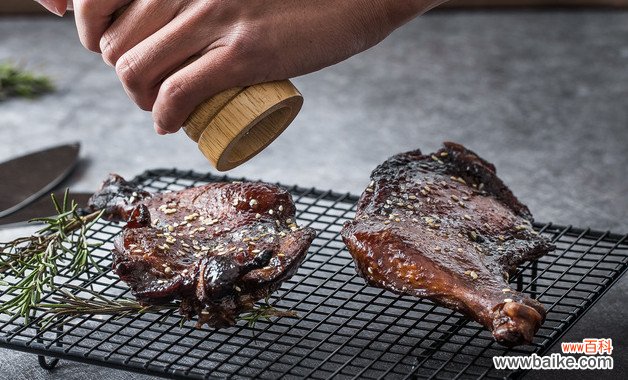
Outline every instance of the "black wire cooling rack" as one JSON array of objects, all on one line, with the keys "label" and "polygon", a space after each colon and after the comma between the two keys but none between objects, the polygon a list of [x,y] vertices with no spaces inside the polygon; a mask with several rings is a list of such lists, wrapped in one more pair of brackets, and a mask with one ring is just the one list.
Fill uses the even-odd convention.
[{"label": "black wire cooling rack", "polygon": [[[20,317],[0,316],[0,346],[38,354],[42,367],[53,368],[59,358],[174,378],[313,378],[317,379],[338,378],[486,378],[521,377],[523,372],[495,371],[491,358],[496,355],[515,355],[544,354],[621,276],[628,267],[628,236],[547,224],[534,227],[554,242],[558,249],[535,262],[521,267],[512,280],[518,288],[540,300],[548,310],[547,319],[537,334],[532,345],[507,349],[495,343],[490,334],[479,325],[448,309],[437,306],[429,301],[395,294],[368,286],[356,275],[352,260],[339,236],[343,222],[354,216],[355,196],[293,186],[289,188],[297,205],[299,225],[316,228],[319,233],[299,271],[273,295],[270,302],[281,308],[296,311],[299,318],[285,318],[259,322],[251,328],[242,323],[232,328],[219,330],[195,329],[192,321],[180,326],[178,316],[149,314],[121,318],[87,315],[44,330],[37,329],[39,318],[32,319],[27,325]],[[90,237],[91,241],[104,243],[92,253],[103,272],[93,271],[73,277],[67,266],[61,268],[57,283],[93,288],[108,297],[131,297],[128,288],[109,270],[112,239],[121,229],[122,225],[99,222]],[[173,170],[148,171],[134,181],[149,191],[164,191],[233,179]],[[2,294],[0,300],[5,301],[10,295]],[[58,358],[48,362],[45,357]]]}]

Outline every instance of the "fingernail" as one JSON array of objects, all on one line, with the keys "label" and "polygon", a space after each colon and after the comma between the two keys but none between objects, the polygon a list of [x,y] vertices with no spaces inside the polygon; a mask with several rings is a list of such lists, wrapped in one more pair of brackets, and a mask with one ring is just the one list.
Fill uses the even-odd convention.
[{"label": "fingernail", "polygon": [[61,9],[56,3],[54,0],[34,0],[43,6],[49,11],[56,15],[61,17],[65,14],[66,10],[65,8]]}]

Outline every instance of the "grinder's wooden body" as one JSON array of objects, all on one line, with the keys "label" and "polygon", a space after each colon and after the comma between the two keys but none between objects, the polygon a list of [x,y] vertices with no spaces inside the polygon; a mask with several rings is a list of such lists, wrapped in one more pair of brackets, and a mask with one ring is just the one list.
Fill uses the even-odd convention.
[{"label": "grinder's wooden body", "polygon": [[188,136],[197,143],[200,150],[213,165],[220,171],[230,170],[251,158],[262,150],[281,134],[294,119],[300,110],[303,102],[302,96],[289,80],[258,84],[242,88],[234,88],[218,94],[200,104],[185,123],[183,127]]}]

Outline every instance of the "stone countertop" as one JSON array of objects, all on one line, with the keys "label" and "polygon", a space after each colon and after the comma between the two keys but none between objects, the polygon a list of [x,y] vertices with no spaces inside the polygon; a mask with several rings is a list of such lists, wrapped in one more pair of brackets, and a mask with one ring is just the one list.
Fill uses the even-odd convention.
[{"label": "stone countertop", "polygon": [[[368,182],[369,172],[379,163],[395,153],[420,148],[426,152],[436,150],[443,140],[459,141],[496,165],[499,175],[540,221],[628,233],[628,11],[492,11],[488,12],[436,12],[412,21],[375,48],[333,67],[293,80],[305,97],[304,109],[289,129],[257,158],[230,173],[235,176],[359,193]],[[16,100],[0,103],[0,161],[43,147],[79,140],[82,145],[82,164],[71,185],[76,190],[94,191],[110,171],[130,178],[150,168],[181,168],[204,172],[213,170],[183,133],[162,137],[153,133],[150,115],[136,108],[127,98],[111,69],[102,63],[98,56],[81,49],[72,21],[49,18],[0,18],[0,60],[13,60],[54,78],[59,91],[36,101]],[[627,372],[628,310],[625,300],[628,282],[624,277],[563,339],[572,342],[587,337],[612,337],[615,341],[615,372],[569,372],[570,378],[620,377]],[[35,356],[0,349],[0,379],[136,379],[149,377],[64,361],[51,373],[40,369]],[[531,373],[528,378],[542,377],[543,373]]]}]

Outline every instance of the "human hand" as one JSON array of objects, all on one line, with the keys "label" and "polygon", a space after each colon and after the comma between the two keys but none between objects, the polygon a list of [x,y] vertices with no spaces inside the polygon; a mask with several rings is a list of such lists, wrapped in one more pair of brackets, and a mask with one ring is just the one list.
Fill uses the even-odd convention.
[{"label": "human hand", "polygon": [[[318,0],[314,1],[282,0],[190,0],[170,1],[148,0],[75,0],[74,5],[78,31],[82,43],[88,49],[102,54],[104,61],[114,67],[127,93],[143,110],[152,111],[156,130],[160,134],[176,132],[196,107],[206,99],[226,89],[297,76],[312,72],[339,62],[376,44],[404,22],[443,1],[435,0]],[[129,6],[120,16],[114,19],[115,12],[124,6]]]}]

